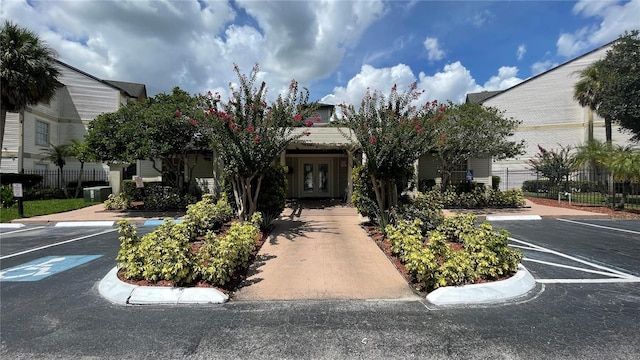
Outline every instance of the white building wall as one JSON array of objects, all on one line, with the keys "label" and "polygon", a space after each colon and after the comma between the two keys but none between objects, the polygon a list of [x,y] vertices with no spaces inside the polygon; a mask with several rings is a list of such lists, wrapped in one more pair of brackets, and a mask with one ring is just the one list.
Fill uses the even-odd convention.
[{"label": "white building wall", "polygon": [[[595,61],[605,56],[610,46],[606,46],[557,67],[511,88],[483,102],[484,106],[494,107],[504,111],[505,117],[512,117],[522,122],[512,139],[518,141],[524,139],[526,143],[525,154],[513,159],[504,160],[493,163],[493,174],[504,177],[508,168],[511,172],[509,188],[518,187],[522,184],[514,178],[513,171],[523,171],[529,169],[529,162],[538,152],[538,145],[548,149],[557,149],[561,146],[569,145],[574,148],[588,141],[588,126],[589,110],[580,106],[573,98],[575,84],[579,79],[579,71],[585,68]],[[605,141],[604,120],[594,114],[594,139]],[[618,126],[613,126],[613,140],[615,144],[628,144],[629,135],[618,133]]]}]

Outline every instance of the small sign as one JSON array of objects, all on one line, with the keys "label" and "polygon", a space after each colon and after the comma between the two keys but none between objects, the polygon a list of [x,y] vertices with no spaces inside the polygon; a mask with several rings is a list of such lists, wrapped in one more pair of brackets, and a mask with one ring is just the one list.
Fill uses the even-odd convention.
[{"label": "small sign", "polygon": [[23,196],[23,188],[21,183],[14,183],[12,184],[13,192],[13,196],[15,197],[22,198]]},{"label": "small sign", "polygon": [[136,187],[139,188],[143,188],[144,186],[143,179],[139,176],[135,176],[134,179],[135,179]]},{"label": "small sign", "polygon": [[472,181],[474,179],[473,170],[474,169],[468,169],[466,172],[466,180],[468,181]]}]

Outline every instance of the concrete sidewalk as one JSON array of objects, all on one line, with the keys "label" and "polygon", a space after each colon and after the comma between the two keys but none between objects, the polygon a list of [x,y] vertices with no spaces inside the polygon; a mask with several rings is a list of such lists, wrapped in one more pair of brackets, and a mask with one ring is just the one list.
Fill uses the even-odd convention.
[{"label": "concrete sidewalk", "polygon": [[353,207],[344,205],[334,205],[321,208],[313,208],[303,207],[286,209],[271,235],[258,254],[258,260],[253,265],[245,286],[236,293],[234,299],[239,300],[375,299],[413,299],[417,298],[404,279],[394,266],[360,226],[362,219]]}]

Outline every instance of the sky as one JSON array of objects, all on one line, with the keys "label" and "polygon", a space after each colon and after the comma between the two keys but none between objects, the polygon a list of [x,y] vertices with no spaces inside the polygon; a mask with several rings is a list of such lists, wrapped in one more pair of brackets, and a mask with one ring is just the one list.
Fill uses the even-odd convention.
[{"label": "sky", "polygon": [[193,94],[219,91],[225,97],[229,92],[229,85],[238,81],[233,69],[235,63],[247,75],[256,63],[260,66],[259,79],[267,83],[270,100],[285,91],[293,78],[309,90],[311,100],[332,104],[359,104],[367,88],[387,93],[395,83],[401,91],[416,82],[424,100],[463,102],[467,93],[505,89],[614,40],[627,30],[640,28],[640,0],[522,1],[355,1],[161,0],[110,1],[106,0],[0,0],[0,19],[12,21],[37,33],[58,55],[59,60],[99,78],[146,84],[148,95],[171,91],[175,85]]}]

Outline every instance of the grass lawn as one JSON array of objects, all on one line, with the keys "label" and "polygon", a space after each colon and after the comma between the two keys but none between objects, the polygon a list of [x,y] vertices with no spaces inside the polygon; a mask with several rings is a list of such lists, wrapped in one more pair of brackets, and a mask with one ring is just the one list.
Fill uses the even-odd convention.
[{"label": "grass lawn", "polygon": [[[28,217],[58,213],[77,209],[97,204],[99,202],[86,202],[81,198],[79,199],[64,199],[46,200],[26,201],[23,203],[24,213],[24,217]],[[14,219],[18,219],[18,209],[17,204],[8,209],[4,208],[0,209],[0,222],[9,222]]]}]

